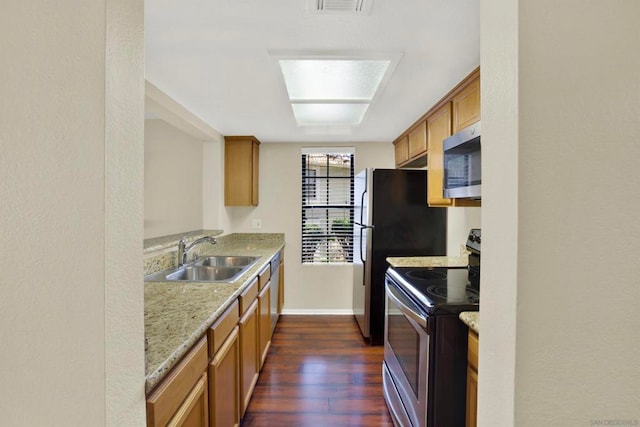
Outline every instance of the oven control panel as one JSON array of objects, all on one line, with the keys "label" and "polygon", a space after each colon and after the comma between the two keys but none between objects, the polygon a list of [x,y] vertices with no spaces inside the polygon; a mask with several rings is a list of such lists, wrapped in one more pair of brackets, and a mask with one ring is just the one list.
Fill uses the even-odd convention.
[{"label": "oven control panel", "polygon": [[469,233],[467,242],[466,244],[467,248],[473,252],[480,253],[481,241],[481,229],[471,229]]}]

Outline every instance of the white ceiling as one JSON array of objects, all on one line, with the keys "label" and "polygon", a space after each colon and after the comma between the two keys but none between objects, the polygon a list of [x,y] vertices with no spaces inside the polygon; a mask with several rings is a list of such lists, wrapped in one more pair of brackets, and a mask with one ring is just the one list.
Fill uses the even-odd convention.
[{"label": "white ceiling", "polygon": [[[223,135],[254,135],[262,142],[391,142],[465,76],[479,65],[479,0],[373,0],[370,15],[325,15],[309,13],[306,0],[145,0],[146,79]],[[403,54],[390,79],[369,110],[362,124],[354,127],[300,127],[296,125],[279,67],[267,51],[313,51],[336,54],[346,51],[367,53],[394,52]]]}]

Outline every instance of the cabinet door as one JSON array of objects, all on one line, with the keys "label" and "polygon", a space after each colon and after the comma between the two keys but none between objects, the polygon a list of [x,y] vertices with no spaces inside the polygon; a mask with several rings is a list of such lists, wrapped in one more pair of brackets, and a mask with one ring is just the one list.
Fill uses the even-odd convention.
[{"label": "cabinet door", "polygon": [[278,287],[279,285],[278,296],[278,314],[281,314],[284,306],[284,262],[280,262],[280,271],[279,280]]},{"label": "cabinet door", "polygon": [[209,427],[208,416],[207,375],[205,371],[200,378],[174,416],[167,425],[169,427]]},{"label": "cabinet door", "polygon": [[[193,419],[185,414],[184,401],[189,400],[200,409],[201,392],[195,393],[194,390],[200,390],[198,385],[201,381],[203,372],[205,373],[205,385],[206,383],[206,372],[208,360],[207,349],[207,338],[202,338],[160,384],[157,388],[147,399],[147,427],[164,427],[172,420]],[[199,409],[194,409],[194,413],[198,413]]]},{"label": "cabinet door", "polygon": [[427,180],[427,200],[429,206],[452,206],[452,199],[443,197],[443,140],[451,135],[451,104],[447,103],[427,118],[428,161]]},{"label": "cabinet door", "polygon": [[473,370],[471,366],[468,365],[467,370],[466,400],[466,427],[476,427],[477,423],[477,397],[478,379],[477,372]]},{"label": "cabinet door", "polygon": [[470,330],[468,336],[468,342],[467,361],[468,359],[467,372],[466,399],[466,427],[475,427],[477,423],[477,400],[478,378],[477,370],[478,368],[478,350],[479,346],[478,335]]},{"label": "cabinet door", "polygon": [[408,161],[409,157],[409,151],[408,136],[406,136],[396,142],[394,146],[395,154],[395,163],[396,167],[400,166],[404,163]]},{"label": "cabinet door", "polygon": [[243,415],[247,408],[254,388],[258,378],[260,363],[259,359],[258,340],[259,327],[258,310],[258,301],[254,300],[239,321],[240,357],[241,398],[240,417]]},{"label": "cabinet door", "polygon": [[259,172],[259,141],[253,137],[249,136],[230,136],[225,138],[225,206],[257,206],[259,200],[258,196],[259,188],[258,184]]},{"label": "cabinet door", "polygon": [[251,206],[258,206],[259,202],[259,146],[257,142],[253,140],[252,145],[252,152],[251,185]]},{"label": "cabinet door", "polygon": [[423,155],[427,152],[427,144],[426,121],[422,121],[416,128],[409,132],[408,139],[408,151],[409,159],[413,159],[418,156]]},{"label": "cabinet door", "polygon": [[239,425],[240,405],[240,365],[239,328],[237,325],[229,335],[212,360],[209,365],[209,374],[210,378],[209,391],[210,427],[228,427],[232,426],[236,427]]},{"label": "cabinet door", "polygon": [[457,94],[453,97],[453,134],[464,128],[480,120],[480,78],[478,77],[471,81]]},{"label": "cabinet door", "polygon": [[271,341],[271,305],[270,301],[271,293],[271,282],[268,281],[258,296],[259,306],[259,342],[260,368],[264,364]]}]

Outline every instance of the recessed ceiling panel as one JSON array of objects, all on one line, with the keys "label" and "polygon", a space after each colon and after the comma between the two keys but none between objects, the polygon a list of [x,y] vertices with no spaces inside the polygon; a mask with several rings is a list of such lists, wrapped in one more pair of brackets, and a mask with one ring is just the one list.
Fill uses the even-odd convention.
[{"label": "recessed ceiling panel", "polygon": [[280,65],[284,78],[290,100],[294,102],[300,100],[372,100],[390,64],[390,60],[349,60],[301,59],[299,60],[280,60]]},{"label": "recessed ceiling panel", "polygon": [[362,121],[369,105],[370,104],[351,104],[329,103],[303,103],[301,104],[292,104],[293,113],[299,126],[345,125],[359,125]]}]

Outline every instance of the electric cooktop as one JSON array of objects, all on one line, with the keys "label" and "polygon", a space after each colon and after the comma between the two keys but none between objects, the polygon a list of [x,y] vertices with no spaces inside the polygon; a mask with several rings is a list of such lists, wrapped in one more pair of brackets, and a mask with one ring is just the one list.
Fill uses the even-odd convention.
[{"label": "electric cooktop", "polygon": [[387,270],[388,275],[400,288],[429,314],[437,314],[442,313],[457,314],[463,311],[479,311],[479,289],[475,289],[469,280],[469,270],[465,268],[442,268],[394,267]]}]

